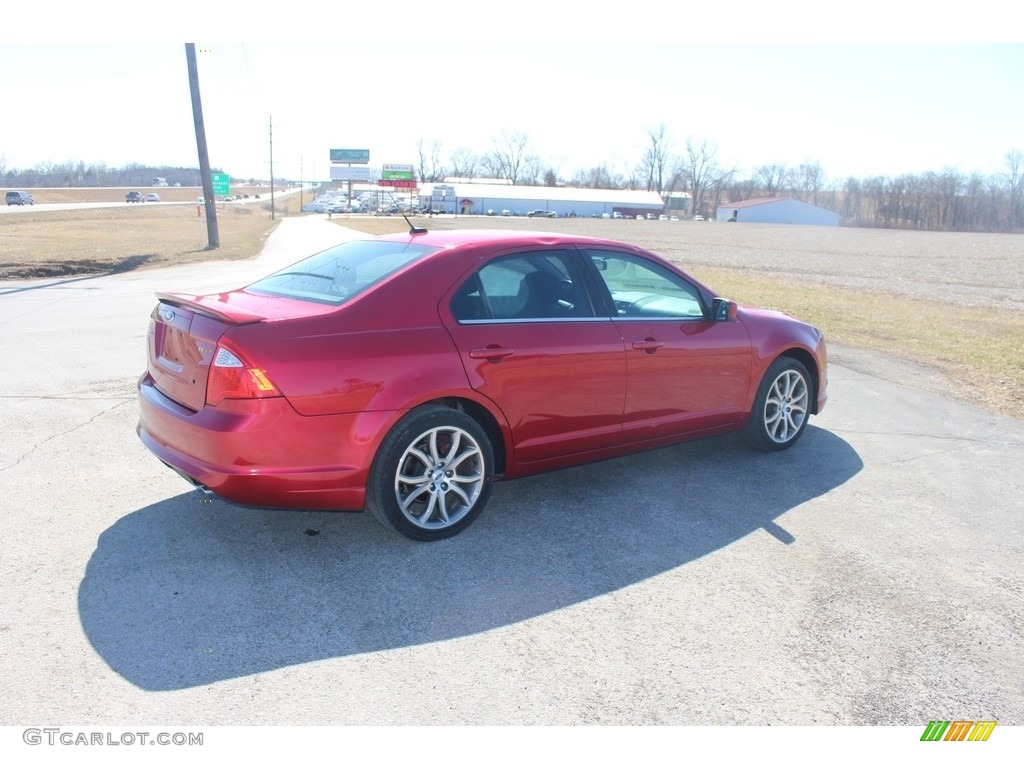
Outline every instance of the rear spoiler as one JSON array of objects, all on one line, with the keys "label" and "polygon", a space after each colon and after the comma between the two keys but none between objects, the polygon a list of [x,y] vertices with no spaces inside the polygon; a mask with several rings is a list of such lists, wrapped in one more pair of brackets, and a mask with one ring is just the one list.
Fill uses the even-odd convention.
[{"label": "rear spoiler", "polygon": [[167,293],[159,292],[155,295],[163,303],[186,308],[222,321],[238,325],[260,322],[266,320],[266,316],[219,301],[209,296],[189,295],[177,293]]}]

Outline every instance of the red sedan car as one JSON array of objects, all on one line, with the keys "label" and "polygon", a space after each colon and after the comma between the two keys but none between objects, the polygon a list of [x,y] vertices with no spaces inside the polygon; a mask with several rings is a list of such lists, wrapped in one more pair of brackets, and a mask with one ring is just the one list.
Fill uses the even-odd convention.
[{"label": "red sedan car", "polygon": [[141,441],[159,458],[198,487],[234,502],[263,506],[370,511],[387,527],[416,540],[438,540],[467,528],[487,503],[493,480],[521,476],[731,431],[742,431],[751,443],[768,451],[791,447],[826,401],[826,346],[821,330],[777,312],[737,307],[657,255],[622,242],[540,233],[473,231],[415,231],[343,243],[235,291],[213,295],[159,294],[148,333],[148,369],[139,381]]}]

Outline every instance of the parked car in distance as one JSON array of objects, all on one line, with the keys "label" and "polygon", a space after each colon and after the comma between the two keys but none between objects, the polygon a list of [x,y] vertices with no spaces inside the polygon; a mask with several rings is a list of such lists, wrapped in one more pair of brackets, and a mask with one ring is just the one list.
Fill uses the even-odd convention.
[{"label": "parked car in distance", "polygon": [[6,194],[6,203],[8,206],[15,205],[23,206],[24,205],[34,205],[34,197],[26,191],[8,191]]},{"label": "parked car in distance", "polygon": [[125,199],[127,203],[140,203],[144,202],[144,196],[140,192],[136,191],[131,191],[126,194]]},{"label": "parked car in distance", "polygon": [[536,217],[553,218],[557,218],[557,214],[555,211],[551,211],[540,209],[537,210],[529,211],[526,215],[531,218]]},{"label": "parked car in distance", "polygon": [[701,222],[705,221],[703,216],[698,214],[693,216],[693,221],[697,222]]},{"label": "parked car in distance", "polygon": [[[415,540],[432,541],[458,534],[481,513],[495,482],[728,432],[740,432],[749,444],[771,452],[793,447],[827,400],[827,350],[821,330],[778,312],[740,307],[644,248],[613,240],[546,233],[412,230],[408,233],[341,243],[237,290],[212,294],[160,293],[149,322],[146,369],[138,381],[140,439],[154,455],[199,488],[240,504],[301,509],[369,510],[384,526]],[[809,452],[801,471],[814,472]]]},{"label": "parked car in distance", "polygon": [[145,195],[145,202],[160,202],[161,200],[159,194],[152,192]]}]

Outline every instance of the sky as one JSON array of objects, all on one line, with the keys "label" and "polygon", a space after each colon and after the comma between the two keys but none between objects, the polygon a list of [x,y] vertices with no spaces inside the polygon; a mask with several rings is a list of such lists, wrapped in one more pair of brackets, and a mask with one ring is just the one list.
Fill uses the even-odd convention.
[{"label": "sky", "polygon": [[525,0],[512,6],[391,2],[388,12],[349,9],[346,5],[274,6],[275,18],[263,25],[237,22],[241,2],[215,18],[202,17],[209,4],[178,1],[174,12],[155,21],[146,9],[114,3],[110,15],[31,17],[13,26],[30,32],[20,39],[0,39],[0,159],[9,169],[70,160],[121,166],[129,163],[197,167],[198,161],[183,41],[195,40],[202,103],[211,163],[237,177],[269,177],[272,145],[275,178],[326,179],[331,148],[369,149],[371,168],[386,163],[418,164],[417,145],[439,143],[442,162],[460,148],[482,156],[511,133],[528,136],[528,151],[563,177],[600,165],[617,174],[636,166],[662,125],[670,153],[683,154],[688,141],[713,146],[719,166],[750,177],[760,165],[818,163],[828,178],[891,176],[948,170],[988,175],[1005,171],[1007,152],[1024,149],[1024,24],[1019,10],[986,13],[984,0],[967,17],[962,4],[943,17],[941,1],[932,7],[943,23],[925,27],[873,0],[858,5],[857,19],[822,19],[821,3],[724,4],[721,11],[693,12],[694,5],[650,3],[612,18],[592,3],[543,4]]}]

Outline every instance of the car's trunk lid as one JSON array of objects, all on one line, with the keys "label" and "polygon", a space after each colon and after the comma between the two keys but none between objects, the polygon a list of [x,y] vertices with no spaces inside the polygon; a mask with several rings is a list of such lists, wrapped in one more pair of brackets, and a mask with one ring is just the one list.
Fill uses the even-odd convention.
[{"label": "car's trunk lid", "polygon": [[337,309],[329,305],[250,293],[243,289],[214,295],[195,295],[179,293],[157,293],[159,303],[152,314],[148,344],[148,368],[157,388],[168,397],[194,411],[200,410],[205,404],[210,367],[216,353],[218,341],[229,328],[254,323],[279,321],[322,314]]},{"label": "car's trunk lid", "polygon": [[148,368],[156,387],[168,397],[194,411],[200,410],[206,402],[207,383],[218,340],[231,325],[258,322],[266,318],[258,314],[219,303],[206,297],[185,298],[174,294],[157,294],[160,300],[151,317],[148,342]]}]

